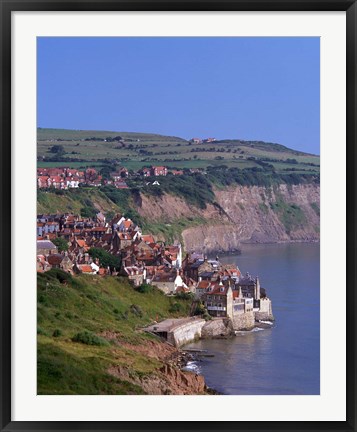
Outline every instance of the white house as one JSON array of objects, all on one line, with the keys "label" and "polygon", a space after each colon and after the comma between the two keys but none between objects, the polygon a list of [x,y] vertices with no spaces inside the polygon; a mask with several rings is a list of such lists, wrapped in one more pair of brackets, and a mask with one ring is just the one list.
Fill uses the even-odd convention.
[{"label": "white house", "polygon": [[166,294],[174,294],[178,287],[188,288],[186,284],[184,283],[182,278],[178,271],[172,272],[161,272],[156,274],[151,280],[151,284],[155,286]]}]

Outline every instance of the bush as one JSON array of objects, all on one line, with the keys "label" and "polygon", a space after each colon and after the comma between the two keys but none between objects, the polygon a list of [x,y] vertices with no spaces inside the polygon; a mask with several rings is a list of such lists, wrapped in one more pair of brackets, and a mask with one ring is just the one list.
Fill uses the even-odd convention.
[{"label": "bush", "polygon": [[43,328],[39,327],[37,327],[37,334],[40,335],[48,336],[48,334]]},{"label": "bush", "polygon": [[64,238],[60,237],[53,239],[52,242],[52,243],[56,245],[58,249],[59,252],[66,251],[68,251],[68,243]]},{"label": "bush", "polygon": [[206,311],[205,312],[202,316],[203,320],[204,318],[206,322],[207,321],[212,320],[212,316]]},{"label": "bush", "polygon": [[130,307],[130,309],[131,313],[132,313],[137,316],[142,317],[143,313],[141,307],[138,305],[132,304]]},{"label": "bush", "polygon": [[153,286],[150,285],[146,283],[143,283],[143,284],[135,288],[139,293],[148,293],[153,291]]},{"label": "bush", "polygon": [[172,304],[169,309],[169,312],[178,312],[182,311],[182,305],[179,303],[176,302]]},{"label": "bush", "polygon": [[53,145],[49,150],[50,153],[54,153],[58,155],[60,155],[65,154],[65,150],[63,146],[64,145]]},{"label": "bush", "polygon": [[105,250],[101,248],[90,248],[89,251],[89,255],[94,259],[98,258],[101,266],[105,268],[109,266],[111,270],[118,269],[116,270],[120,269],[121,262],[119,257],[112,255],[108,252]]},{"label": "bush", "polygon": [[96,214],[97,214],[97,210],[93,207],[84,207],[80,209],[80,213],[82,217],[87,218],[95,218]]},{"label": "bush", "polygon": [[54,268],[53,268],[44,274],[46,278],[51,279],[56,279],[62,283],[66,283],[70,282],[73,283],[74,281],[73,277],[68,273],[67,273],[60,269]]},{"label": "bush", "polygon": [[55,329],[52,335],[53,337],[57,337],[56,338],[61,336],[62,334],[61,330],[57,329]]},{"label": "bush", "polygon": [[54,192],[55,195],[59,195],[61,196],[65,194],[65,191],[63,190],[55,189]]},{"label": "bush", "polygon": [[189,292],[189,293],[184,292],[180,292],[176,294],[176,296],[178,299],[185,300],[192,300],[194,296],[193,297],[193,293]]},{"label": "bush", "polygon": [[194,311],[194,315],[202,315],[206,313],[206,309],[202,303],[200,302],[198,302]]},{"label": "bush", "polygon": [[106,346],[109,345],[109,342],[103,338],[98,336],[91,332],[86,331],[82,331],[84,332],[77,333],[72,339],[73,342],[77,342],[82,343],[88,345],[102,346]]}]

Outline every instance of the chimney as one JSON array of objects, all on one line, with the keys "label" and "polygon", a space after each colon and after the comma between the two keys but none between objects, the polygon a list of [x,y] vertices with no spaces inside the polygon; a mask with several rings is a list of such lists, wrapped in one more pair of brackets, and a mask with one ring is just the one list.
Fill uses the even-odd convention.
[{"label": "chimney", "polygon": [[260,298],[260,282],[258,276],[256,278],[256,300],[259,300]]}]

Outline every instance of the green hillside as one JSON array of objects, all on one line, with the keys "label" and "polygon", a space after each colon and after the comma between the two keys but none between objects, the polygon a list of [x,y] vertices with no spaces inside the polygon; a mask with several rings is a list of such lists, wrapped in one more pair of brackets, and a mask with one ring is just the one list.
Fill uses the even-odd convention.
[{"label": "green hillside", "polygon": [[[163,164],[173,168],[203,168],[220,165],[223,163],[229,167],[244,168],[257,166],[256,160],[270,162],[278,172],[298,172],[315,173],[319,171],[319,157],[290,149],[280,144],[233,139],[197,144],[192,143],[182,138],[145,133],[102,131],[92,131],[39,128],[37,136],[37,149],[39,161],[39,166],[60,166],[64,164],[73,167],[94,165],[109,161],[124,165],[130,169],[137,170],[143,166]],[[60,155],[52,153],[51,148],[55,145],[62,145],[64,152]]]},{"label": "green hillside", "polygon": [[[146,293],[139,292],[130,286],[126,278],[83,276],[73,277],[59,270],[52,270],[43,274],[38,274],[37,304],[38,308],[38,394],[145,394],[139,383],[141,379],[157,373],[163,362],[154,356],[146,355],[142,348],[148,346],[155,348],[156,344],[152,336],[140,331],[142,327],[158,319],[188,315],[191,301],[164,296],[162,292],[154,288]],[[131,379],[126,380],[112,375],[107,370],[124,366]]]},{"label": "green hillside", "polygon": [[120,208],[102,192],[96,188],[83,188],[79,189],[70,189],[66,191],[43,191],[39,190],[37,194],[37,214],[48,213],[63,213],[70,212],[80,214],[84,212],[90,216],[93,216],[100,211],[111,214],[120,212]]}]

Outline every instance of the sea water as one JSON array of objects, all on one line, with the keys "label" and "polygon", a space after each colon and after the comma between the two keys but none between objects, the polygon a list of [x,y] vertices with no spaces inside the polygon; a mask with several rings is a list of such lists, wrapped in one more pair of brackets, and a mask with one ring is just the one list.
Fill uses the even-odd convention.
[{"label": "sea water", "polygon": [[228,339],[202,340],[184,347],[206,350],[215,357],[203,357],[191,365],[191,369],[202,374],[205,378],[207,385],[224,394],[239,395],[311,395],[320,393],[320,244],[295,243],[293,244],[258,245],[243,245],[242,254],[220,257],[220,262],[237,264],[242,273],[248,272],[253,276],[259,276],[261,284],[267,291],[267,295],[272,301],[273,313],[276,320],[273,325],[262,323],[264,328],[238,332],[236,336]]}]

